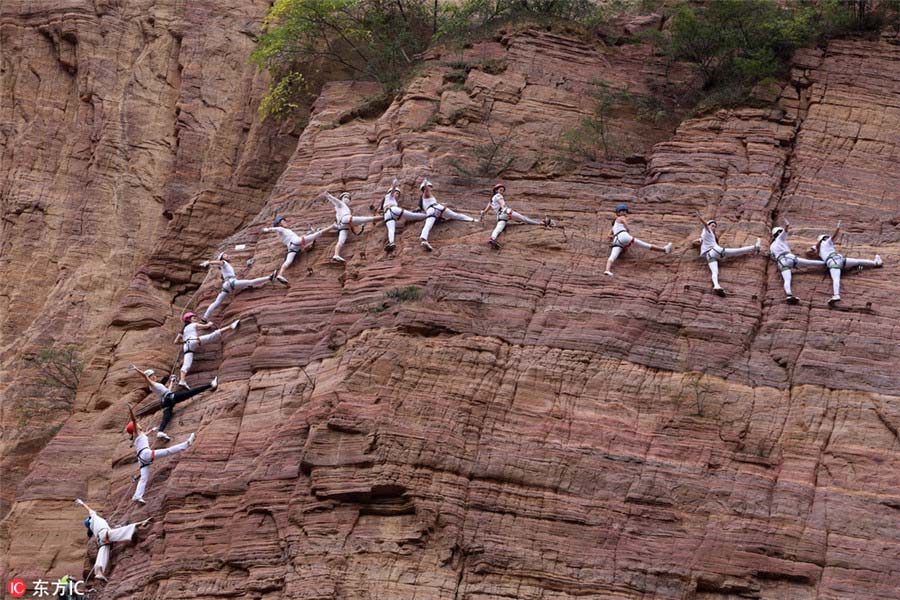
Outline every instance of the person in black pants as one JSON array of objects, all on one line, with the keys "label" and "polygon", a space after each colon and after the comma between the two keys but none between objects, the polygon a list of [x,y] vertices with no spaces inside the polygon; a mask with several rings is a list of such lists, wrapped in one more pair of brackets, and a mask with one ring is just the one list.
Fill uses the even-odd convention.
[{"label": "person in black pants", "polygon": [[129,369],[134,369],[144,378],[148,386],[159,398],[163,411],[162,419],[157,431],[157,438],[167,441],[172,441],[165,431],[173,416],[173,409],[175,405],[201,393],[208,390],[216,390],[218,383],[218,377],[214,377],[210,383],[182,391],[172,391],[176,381],[175,375],[170,376],[168,387],[152,379],[153,371],[149,369],[141,371],[133,365],[129,365]]}]

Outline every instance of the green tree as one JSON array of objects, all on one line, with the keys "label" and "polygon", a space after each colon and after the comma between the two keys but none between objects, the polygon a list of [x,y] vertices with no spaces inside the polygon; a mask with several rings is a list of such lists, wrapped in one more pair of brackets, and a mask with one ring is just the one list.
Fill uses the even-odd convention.
[{"label": "green tree", "polygon": [[330,75],[343,75],[353,79],[379,81],[388,92],[395,91],[416,55],[427,47],[432,37],[433,23],[432,4],[427,0],[277,0],[267,16],[252,59],[258,66],[268,69],[273,78],[272,86],[260,109],[265,114],[282,115],[291,111],[317,93],[323,81]]}]

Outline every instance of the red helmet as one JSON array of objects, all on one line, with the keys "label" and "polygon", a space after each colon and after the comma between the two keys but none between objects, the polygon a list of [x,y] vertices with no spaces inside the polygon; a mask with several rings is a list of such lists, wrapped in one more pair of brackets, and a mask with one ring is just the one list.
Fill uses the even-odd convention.
[{"label": "red helmet", "polygon": [[133,434],[134,430],[134,422],[130,420],[125,429],[128,434]]},{"label": "red helmet", "polygon": [[493,186],[492,190],[495,194],[501,188],[506,189],[506,185],[502,183],[498,183]]},{"label": "red helmet", "polygon": [[196,316],[196,314],[192,312],[187,312],[182,315],[182,320],[185,324],[190,322],[192,318]]}]

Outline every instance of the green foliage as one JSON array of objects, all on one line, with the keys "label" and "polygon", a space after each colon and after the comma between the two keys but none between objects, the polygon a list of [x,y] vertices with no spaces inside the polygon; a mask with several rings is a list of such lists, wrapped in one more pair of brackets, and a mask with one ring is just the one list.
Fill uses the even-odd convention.
[{"label": "green foliage", "polygon": [[593,81],[591,95],[595,101],[594,109],[591,115],[583,117],[578,127],[565,131],[562,137],[567,153],[572,156],[593,161],[610,158],[619,152],[620,148],[610,127],[610,114],[615,107],[623,102],[631,100],[632,96],[627,91],[612,89],[603,81]]},{"label": "green foliage", "polygon": [[696,66],[702,78],[702,88],[708,97],[702,104],[712,106],[744,101],[755,84],[768,78],[778,78],[786,75],[793,52],[803,46],[823,43],[834,36],[877,30],[896,12],[898,1],[880,2],[875,6],[866,0],[799,0],[792,2],[777,2],[773,0],[717,0],[700,5],[685,2],[676,6],[671,15],[671,23],[667,33],[650,32],[662,52],[674,61],[685,61]]},{"label": "green foliage", "polygon": [[401,288],[395,288],[385,292],[385,298],[388,300],[394,300],[400,302],[405,302],[416,301],[422,298],[423,294],[422,290],[416,286],[408,286]]},{"label": "green foliage", "polygon": [[74,399],[84,366],[77,352],[73,347],[61,349],[50,349],[42,350],[38,354],[25,357],[25,361],[32,367],[38,369],[41,374],[37,381],[37,385],[60,393],[65,399],[70,401]]},{"label": "green foliage", "polygon": [[437,36],[441,41],[460,42],[485,33],[503,24],[532,18],[551,19],[574,22],[587,26],[595,25],[600,21],[602,14],[597,3],[590,0],[464,0],[458,3],[445,3],[441,9],[441,26]]},{"label": "green foliage", "polygon": [[434,30],[433,4],[427,0],[276,0],[264,22],[264,29],[252,58],[257,65],[268,70],[274,79],[270,91],[260,107],[261,113],[283,116],[316,94],[327,74],[344,74],[350,78],[381,82],[387,93],[396,92],[415,55],[426,49]]},{"label": "green foliage", "polygon": [[[516,157],[513,151],[515,137],[511,126],[503,135],[496,135],[488,128],[487,132],[489,141],[485,143],[474,146],[471,151],[471,159],[464,163],[454,159],[448,162],[459,174],[472,178],[487,177],[500,177],[515,161]],[[458,117],[455,113],[450,116],[450,121],[454,122]]]}]

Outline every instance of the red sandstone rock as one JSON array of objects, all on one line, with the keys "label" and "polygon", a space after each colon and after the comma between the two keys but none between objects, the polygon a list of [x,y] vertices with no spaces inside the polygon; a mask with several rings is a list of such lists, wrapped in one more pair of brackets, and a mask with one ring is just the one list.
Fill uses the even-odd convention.
[{"label": "red sandstone rock", "polygon": [[[276,213],[314,224],[330,223],[334,211],[319,196],[324,189],[352,191],[357,214],[378,201],[394,175],[403,181],[406,207],[423,175],[435,181],[438,199],[471,215],[484,207],[493,178],[475,178],[457,170],[493,132],[511,131],[512,163],[505,174],[510,204],[529,215],[553,214],[560,229],[509,227],[500,253],[486,247],[489,224],[441,223],[434,230],[432,255],[419,249],[417,223],[402,228],[395,254],[383,252],[384,229],[374,226],[348,243],[346,267],[329,263],[330,235],[290,268],[291,288],[246,290],[225,305],[218,320],[243,319],[239,332],[200,354],[192,378],[221,377],[221,390],[179,406],[170,432],[178,439],[197,429],[199,441],[187,453],[157,463],[145,508],[130,505],[134,460],[122,433],[122,398],[142,398],[123,368],[140,354],[164,372],[176,356],[177,311],[202,277],[195,265],[217,196],[202,194],[182,209],[117,303],[74,414],[33,463],[4,524],[6,540],[20,535],[6,569],[43,576],[82,565],[83,534],[75,511],[63,501],[80,494],[117,522],[153,514],[156,522],[136,545],[117,548],[106,597],[203,598],[891,598],[896,592],[898,478],[897,349],[892,331],[900,312],[889,294],[897,287],[896,187],[890,167],[900,123],[893,108],[900,72],[897,47],[884,41],[834,41],[825,53],[803,53],[778,109],[725,111],[683,123],[669,140],[650,125],[627,129],[637,144],[655,144],[645,160],[582,164],[571,172],[552,161],[550,142],[592,109],[585,94],[596,77],[646,94],[630,47],[602,55],[589,45],[545,32],[521,32],[463,53],[462,60],[503,57],[508,67],[500,77],[472,68],[463,91],[443,84],[450,67],[436,60],[380,118],[329,125],[375,90],[360,85],[327,85],[289,163],[268,198],[239,206],[230,194],[219,204],[238,232],[219,226],[210,237],[254,245],[252,273],[266,273],[282,262],[284,247],[260,231]],[[881,253],[890,268],[846,277],[845,310],[827,309],[828,284],[818,272],[794,277],[801,306],[785,305],[776,268],[760,255],[722,263],[727,300],[708,294],[709,273],[689,241],[699,234],[694,210],[719,219],[727,246],[765,237],[775,218],[790,218],[795,251],[841,218],[850,232],[842,247],[849,255]],[[677,244],[675,255],[621,259],[614,279],[602,278],[611,208],[622,200],[633,204],[633,225],[644,239]],[[384,298],[387,290],[411,285],[422,288],[423,299],[404,303]],[[217,285],[209,280],[198,293],[201,306],[213,299]]]}]

